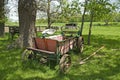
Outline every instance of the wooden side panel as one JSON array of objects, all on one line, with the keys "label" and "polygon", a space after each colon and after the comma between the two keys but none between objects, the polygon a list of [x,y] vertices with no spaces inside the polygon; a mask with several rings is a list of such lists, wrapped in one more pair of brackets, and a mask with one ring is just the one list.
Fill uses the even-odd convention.
[{"label": "wooden side panel", "polygon": [[68,52],[72,49],[73,49],[75,44],[76,40],[75,38],[71,38],[64,41],[60,42],[59,43],[59,51],[61,52],[61,56],[62,55]]},{"label": "wooden side panel", "polygon": [[56,51],[57,45],[57,40],[47,39],[46,40],[47,46],[46,44],[47,48],[47,51],[56,52],[57,50]]},{"label": "wooden side panel", "polygon": [[39,38],[35,38],[35,47],[38,49],[42,50],[46,50],[45,41],[45,39]]}]

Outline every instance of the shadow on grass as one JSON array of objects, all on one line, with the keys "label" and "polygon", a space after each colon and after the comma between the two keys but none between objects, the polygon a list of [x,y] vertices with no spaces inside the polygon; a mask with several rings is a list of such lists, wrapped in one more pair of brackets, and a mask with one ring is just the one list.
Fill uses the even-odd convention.
[{"label": "shadow on grass", "polygon": [[0,69],[0,79],[3,80],[7,80],[8,79],[9,80],[9,75],[13,76],[12,79],[15,80],[19,80],[17,79],[22,80],[24,79],[22,78],[21,75],[14,74],[15,71],[17,71],[18,67],[9,67],[9,63],[6,68]]},{"label": "shadow on grass", "polygon": [[[98,45],[98,47],[103,45],[107,48],[109,49],[116,48],[120,48],[119,44],[120,46],[120,36],[107,36],[109,37],[102,35],[92,35],[91,38],[91,44],[93,47],[97,47]],[[84,36],[85,40],[85,44],[87,44],[87,37],[89,36],[85,35]]]},{"label": "shadow on grass", "polygon": [[[7,48],[8,43],[9,45],[9,41],[3,38],[4,39],[0,39],[0,79],[2,80],[6,80],[8,77],[8,75],[13,74],[14,76],[13,72],[14,74],[15,70],[16,72],[19,66],[19,62],[18,62],[20,59],[19,54],[20,50],[19,49],[15,49],[9,50]],[[20,76],[20,75],[14,75],[16,76],[20,79],[22,79]]]}]

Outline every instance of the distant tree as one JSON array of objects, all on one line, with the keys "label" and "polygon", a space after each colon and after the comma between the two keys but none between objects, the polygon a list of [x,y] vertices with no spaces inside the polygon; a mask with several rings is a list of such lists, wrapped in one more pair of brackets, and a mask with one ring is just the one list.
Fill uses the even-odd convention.
[{"label": "distant tree", "polygon": [[[62,19],[60,20],[67,22],[65,21],[69,22],[73,22],[76,21],[76,22],[80,19],[78,17],[81,13],[80,9],[81,9],[80,3],[79,0],[71,0],[71,2],[70,2],[67,0],[62,0],[60,3],[60,12],[59,19]],[[81,17],[81,16],[80,15],[80,17]]]},{"label": "distant tree", "polygon": [[119,9],[120,9],[120,0],[117,0],[117,4]]},{"label": "distant tree", "polygon": [[107,25],[108,25],[110,21],[111,23],[114,19],[116,11],[115,11],[117,7],[116,5],[109,4],[109,7],[105,8],[105,12],[106,12],[103,16],[102,20],[104,20],[106,26]]},{"label": "distant tree", "polygon": [[58,21],[59,22],[71,22],[78,21],[78,16],[81,12],[80,11],[80,7],[79,2],[80,4],[79,0],[73,0],[70,2],[67,0],[43,0],[45,1],[41,1],[41,2],[43,6],[40,7],[39,5],[40,8],[38,9],[42,9],[43,12],[47,14],[47,18],[48,28],[50,28],[51,24]]},{"label": "distant tree", "polygon": [[116,12],[115,14],[114,21],[116,22],[120,22],[120,12]]},{"label": "distant tree", "polygon": [[38,11],[40,12],[44,12],[42,13],[46,16],[43,17],[47,19],[47,24],[49,29],[51,26],[51,24],[55,22],[58,16],[59,9],[60,7],[56,5],[56,1],[58,3],[62,0],[39,0],[38,3]]},{"label": "distant tree", "polygon": [[88,11],[90,15],[90,24],[89,28],[88,41],[88,46],[90,43],[90,39],[91,35],[92,27],[93,20],[98,19],[100,19],[98,20],[105,18],[103,17],[107,17],[107,15],[111,12],[112,8],[114,8],[110,2],[109,0],[90,0],[87,7]]}]

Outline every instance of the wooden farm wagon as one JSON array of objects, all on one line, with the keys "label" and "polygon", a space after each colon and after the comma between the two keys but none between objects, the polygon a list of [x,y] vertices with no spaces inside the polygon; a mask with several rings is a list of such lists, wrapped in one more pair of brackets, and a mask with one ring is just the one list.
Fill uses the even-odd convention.
[{"label": "wooden farm wagon", "polygon": [[69,37],[61,35],[53,35],[55,36],[50,36],[45,38],[41,38],[39,37],[33,38],[33,43],[34,41],[33,47],[31,47],[25,48],[27,49],[23,52],[22,56],[23,60],[29,59],[33,59],[37,57],[38,55],[42,56],[40,57],[43,58],[47,60],[47,61],[51,60],[55,60],[59,66],[61,72],[65,73],[71,64],[71,58],[69,54],[68,54],[70,50],[74,49],[72,48],[77,48],[81,51],[79,52],[82,52],[83,46],[83,37],[81,36],[73,36]]}]

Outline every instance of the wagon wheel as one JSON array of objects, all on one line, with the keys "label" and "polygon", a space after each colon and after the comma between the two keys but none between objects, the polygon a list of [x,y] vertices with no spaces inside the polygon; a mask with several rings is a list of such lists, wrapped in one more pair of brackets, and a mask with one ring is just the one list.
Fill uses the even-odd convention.
[{"label": "wagon wheel", "polygon": [[84,45],[84,39],[81,37],[79,37],[78,40],[78,48],[80,53],[84,52],[83,51]]},{"label": "wagon wheel", "polygon": [[22,54],[22,60],[25,61],[29,59],[33,59],[34,58],[34,54],[32,50],[29,50],[28,49],[24,50],[24,52]]},{"label": "wagon wheel", "polygon": [[59,67],[60,65],[60,70],[62,73],[66,73],[67,72],[69,67],[70,67],[71,63],[71,57],[67,54],[65,54],[65,56],[64,54],[60,60]]}]

